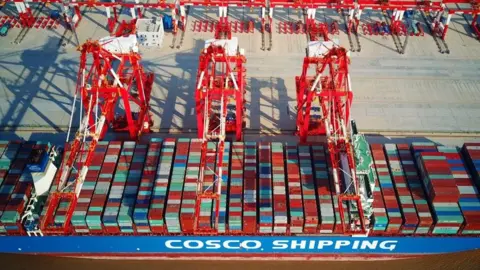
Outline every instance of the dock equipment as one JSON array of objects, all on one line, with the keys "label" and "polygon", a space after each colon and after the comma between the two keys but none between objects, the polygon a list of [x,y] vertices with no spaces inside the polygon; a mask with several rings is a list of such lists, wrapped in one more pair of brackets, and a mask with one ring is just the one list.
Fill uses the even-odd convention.
[{"label": "dock equipment", "polygon": [[[195,231],[199,233],[212,233],[218,229],[219,212],[223,170],[223,157],[227,133],[233,133],[237,141],[242,141],[244,120],[245,69],[244,65],[246,61],[242,50],[238,50],[238,39],[229,37],[230,32],[226,28],[227,39],[217,39],[207,40],[205,47],[200,54],[195,93],[198,134],[198,138],[202,140],[200,168],[197,189],[197,197]],[[214,222],[212,227],[199,226],[202,201],[213,200],[215,208]],[[208,141],[218,141],[218,161],[215,169],[207,164],[215,164],[215,156],[209,157],[207,153]],[[216,190],[213,190],[213,185],[209,187],[204,187],[206,174],[209,171],[215,171],[214,184]],[[226,29],[218,29],[218,36]]]},{"label": "dock equipment", "polygon": [[[41,223],[41,229],[45,232],[67,232],[70,228],[70,221],[95,152],[98,141],[102,139],[110,126],[116,131],[127,131],[133,140],[137,139],[142,133],[149,132],[153,123],[150,114],[150,95],[154,77],[153,73],[145,73],[140,63],[141,58],[139,54],[135,35],[124,37],[109,37],[96,41],[88,41],[79,48],[81,55],[75,95],[72,105],[72,112],[70,120],[70,127],[72,123],[77,95],[80,95],[80,126],[71,145],[71,152],[67,161],[61,168],[56,190],[51,196],[47,206],[46,214]],[[61,226],[53,224],[53,217],[60,200],[68,202],[68,208]],[[124,115],[116,115],[118,103],[123,103]],[[77,169],[74,164],[77,160],[81,160]],[[88,148],[85,146],[88,138]],[[67,140],[70,132],[69,128]]]}]

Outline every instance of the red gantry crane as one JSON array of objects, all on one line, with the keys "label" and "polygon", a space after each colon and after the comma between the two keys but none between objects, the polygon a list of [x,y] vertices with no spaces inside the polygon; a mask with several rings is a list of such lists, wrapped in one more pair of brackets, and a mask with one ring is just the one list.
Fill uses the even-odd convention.
[{"label": "red gantry crane", "polygon": [[297,103],[297,128],[301,143],[306,143],[309,136],[320,135],[326,136],[332,169],[335,191],[338,196],[339,209],[345,234],[366,234],[364,217],[359,190],[359,184],[356,178],[356,170],[351,138],[351,132],[350,109],[353,95],[351,88],[348,65],[349,65],[349,56],[347,50],[337,46],[330,41],[325,42],[311,42],[308,51],[308,55],[304,59],[302,74],[296,77]]},{"label": "red gantry crane", "polygon": [[[66,163],[60,168],[59,179],[56,179],[56,190],[51,194],[48,202],[45,215],[41,222],[41,230],[48,233],[68,233],[70,229],[70,221],[91,162],[98,141],[102,139],[109,127],[116,131],[127,131],[131,139],[135,140],[143,133],[149,132],[153,123],[151,118],[149,105],[152,86],[154,78],[153,73],[145,73],[140,63],[141,58],[138,52],[136,37],[133,35],[124,37],[109,37],[96,41],[88,41],[78,48],[81,54],[75,95],[72,107],[71,126],[75,107],[75,99],[80,95],[80,110],[84,109],[84,113],[80,112],[80,126],[70,147],[70,154]],[[64,218],[61,223],[55,221],[53,217],[61,211]],[[116,115],[119,104],[123,105],[124,115]],[[61,202],[68,203],[68,208],[64,209],[59,206]],[[76,169],[75,165],[80,165]]]},{"label": "red gantry crane", "polygon": [[[200,54],[195,93],[198,135],[203,141],[199,178],[197,186],[197,194],[195,220],[195,233],[200,234],[215,234],[218,228],[220,198],[221,193],[224,146],[227,133],[233,133],[236,140],[242,140],[244,123],[244,106],[245,64],[246,60],[243,54],[239,51],[237,38],[217,39],[208,40],[205,47]],[[213,225],[208,228],[200,226],[201,220],[200,214],[202,202],[207,202],[213,200],[214,210]],[[214,180],[215,191],[213,186],[204,186],[204,178],[206,170],[215,170]],[[217,141],[217,155],[208,155],[207,150],[208,141]],[[217,160],[215,169],[210,168],[207,164],[215,164],[215,160],[208,160],[210,157]]]}]

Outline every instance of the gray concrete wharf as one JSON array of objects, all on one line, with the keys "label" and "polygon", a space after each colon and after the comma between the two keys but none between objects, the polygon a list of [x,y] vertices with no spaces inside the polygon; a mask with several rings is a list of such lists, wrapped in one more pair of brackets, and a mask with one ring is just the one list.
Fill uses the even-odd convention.
[{"label": "gray concrete wharf", "polygon": [[[408,134],[478,136],[480,131],[480,43],[471,32],[464,16],[454,15],[446,41],[450,49],[450,54],[440,54],[423,18],[416,18],[424,25],[425,37],[410,37],[405,53],[401,55],[397,52],[391,36],[365,36],[360,32],[361,52],[352,52],[350,69],[354,98],[352,114],[361,132],[397,135]],[[13,43],[20,33],[21,28],[11,29],[7,37],[0,38],[0,128],[4,133],[0,137],[7,136],[7,131],[29,133],[34,131],[64,133],[68,126],[71,104],[74,94],[79,58],[79,54],[76,50],[77,38],[60,26],[56,29],[31,29],[20,44]],[[307,42],[306,34],[279,34],[277,25],[282,19],[301,20],[303,15],[295,10],[274,10],[274,21],[273,46],[271,51],[262,51],[258,10],[246,8],[230,8],[228,18],[237,20],[249,18],[257,20],[254,34],[233,34],[239,38],[241,48],[245,49],[247,60],[247,121],[246,134],[291,134],[295,129],[295,90],[294,77],[300,75]],[[193,95],[199,54],[205,40],[213,37],[213,33],[200,33],[192,31],[194,20],[217,19],[216,9],[192,7],[189,13],[184,41],[180,49],[171,49],[172,34],[167,32],[161,49],[142,49],[143,65],[147,71],[156,73],[151,104],[154,115],[154,131],[194,133],[196,126]],[[106,29],[107,19],[103,10],[93,8],[86,11],[77,31],[78,42],[82,43],[89,38],[96,39],[109,35]],[[336,36],[344,48],[349,48],[344,21],[335,11],[322,10],[316,12],[317,20],[330,22],[336,19],[340,26],[340,35]],[[382,13],[371,10],[362,15],[362,23],[378,19]],[[148,11],[146,17],[161,15],[161,11]],[[6,6],[0,13],[7,14],[12,11]],[[41,14],[48,15],[49,9],[45,7]],[[121,18],[130,18],[127,14],[122,14]]]}]

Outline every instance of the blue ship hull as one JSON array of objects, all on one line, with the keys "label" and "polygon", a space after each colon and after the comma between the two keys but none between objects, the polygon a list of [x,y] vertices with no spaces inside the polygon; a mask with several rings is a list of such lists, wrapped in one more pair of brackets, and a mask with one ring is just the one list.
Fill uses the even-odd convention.
[{"label": "blue ship hull", "polygon": [[93,236],[48,236],[42,237],[6,236],[0,238],[0,253],[37,254],[67,256],[112,257],[224,257],[248,258],[255,257],[261,258],[276,257],[356,257],[360,258],[367,257],[404,257],[457,252],[480,249],[480,238],[472,237],[334,237],[312,236],[285,237],[269,236],[260,237],[236,236]]}]

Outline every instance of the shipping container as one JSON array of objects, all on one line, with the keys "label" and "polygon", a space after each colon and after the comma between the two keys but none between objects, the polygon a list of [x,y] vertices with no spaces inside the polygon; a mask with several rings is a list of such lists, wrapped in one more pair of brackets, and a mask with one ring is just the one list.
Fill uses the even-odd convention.
[{"label": "shipping container", "polygon": [[190,139],[180,138],[177,142],[176,147],[176,151],[173,164],[173,168],[171,176],[165,213],[164,217],[167,228],[168,233],[181,233],[182,231],[180,217],[180,213],[182,198],[183,189],[185,181],[185,177],[187,169],[187,164],[189,151]]},{"label": "shipping container", "polygon": [[385,144],[385,150],[387,157],[389,167],[401,211],[403,219],[403,223],[400,232],[404,234],[412,234],[416,231],[419,222],[418,215],[411,193],[410,188],[407,183],[404,170],[402,169],[400,158],[396,144]]},{"label": "shipping container", "polygon": [[134,224],[137,234],[148,234],[152,232],[149,225],[148,213],[154,185],[154,183],[157,171],[157,167],[159,163],[160,152],[162,148],[162,139],[156,138],[152,138],[148,146],[148,151],[145,159],[145,163],[136,199],[135,206],[133,213]]},{"label": "shipping container", "polygon": [[372,156],[373,156],[375,168],[377,172],[380,187],[382,195],[388,220],[388,224],[386,228],[386,233],[398,233],[403,222],[401,213],[395,190],[385,156],[384,149],[383,145],[379,144],[371,144]]},{"label": "shipping container", "polygon": [[[166,208],[167,196],[167,192],[169,189],[169,185],[172,172],[174,156],[176,145],[176,140],[168,137],[163,143],[156,173],[153,190],[148,212],[148,222],[153,233],[164,233],[166,230],[164,217]],[[185,153],[183,149],[179,154]],[[174,187],[178,189],[178,183]],[[176,173],[179,173],[178,169]]]},{"label": "shipping container", "polygon": [[72,216],[71,223],[74,230],[77,234],[89,234],[90,232],[89,228],[87,224],[87,215],[88,211],[95,189],[100,172],[102,168],[104,159],[108,148],[108,141],[100,141],[97,145],[93,154],[91,164],[87,173]]},{"label": "shipping container", "polygon": [[29,141],[22,144],[21,145],[16,155],[11,164],[7,174],[0,188],[0,233],[4,233],[15,234],[23,233],[23,228],[17,226],[16,224],[12,225],[10,221],[20,215],[16,209],[9,208],[9,204],[15,205],[19,207],[20,202],[25,199],[22,193],[19,198],[16,193],[25,183],[30,174],[26,166],[28,164],[30,155],[36,143]]},{"label": "shipping container", "polygon": [[422,185],[417,169],[414,158],[410,150],[410,146],[407,144],[398,144],[397,147],[401,162],[402,166],[408,186],[410,190],[418,216],[419,222],[415,231],[414,234],[419,235],[425,234],[429,233],[433,225],[433,220],[430,207],[428,201],[428,199],[422,187]]},{"label": "shipping container", "polygon": [[300,145],[298,148],[299,154],[300,176],[302,188],[302,194],[304,210],[304,233],[309,234],[315,234],[319,225],[319,212],[317,206],[317,199],[315,183],[315,178],[313,173],[312,164],[312,159],[310,146],[306,145]]},{"label": "shipping container", "polygon": [[438,146],[438,151],[445,155],[457,187],[459,194],[459,198],[458,203],[464,218],[464,223],[461,230],[462,234],[480,234],[480,195],[474,182],[467,170],[465,165],[460,155],[460,149],[456,147],[452,147]]},{"label": "shipping container", "polygon": [[[124,224],[120,224],[119,215],[120,209],[122,202],[123,197],[126,189],[126,185],[129,174],[129,169],[132,162],[135,148],[136,144],[135,142],[124,142],[118,161],[116,170],[107,200],[102,219],[103,225],[104,225],[105,233],[112,234],[121,234],[121,229],[120,227]],[[128,193],[131,188],[127,187]]]},{"label": "shipping container", "polygon": [[298,148],[296,144],[287,143],[285,147],[286,151],[286,164],[288,187],[289,208],[290,222],[290,232],[293,234],[299,234],[303,233],[304,223],[304,211],[302,193],[302,189],[300,177],[300,170],[298,152]]},{"label": "shipping container", "polygon": [[259,192],[258,197],[258,205],[259,225],[258,232],[263,234],[264,233],[268,234],[273,233],[273,207],[272,174],[272,151],[270,142],[260,142],[258,146],[258,167],[259,173],[258,188]]},{"label": "shipping container", "polygon": [[255,142],[244,142],[244,153],[245,157],[244,162],[244,179],[243,202],[243,232],[249,234],[253,234],[257,232],[257,146]]},{"label": "shipping container", "polygon": [[[219,201],[220,203],[219,208],[218,225],[217,229],[219,233],[227,233],[227,217],[228,205],[227,203],[229,198],[228,197],[230,186],[230,178],[229,174],[230,170],[230,142],[224,142],[223,153],[222,168],[221,166],[222,175],[221,179],[217,179],[217,176],[215,176],[215,181],[214,188],[216,188],[218,181],[220,181],[221,187],[221,193]],[[216,166],[217,169],[220,165],[220,156],[218,156]],[[221,151],[220,146],[218,151]]]},{"label": "shipping container", "polygon": [[341,227],[341,224],[336,225],[336,222],[340,223],[340,213],[334,209],[334,205],[332,200],[332,196],[335,192],[330,184],[328,168],[326,159],[325,146],[324,144],[312,145],[312,150],[313,166],[315,175],[317,200],[318,210],[319,208],[321,217],[317,232],[323,234],[331,234],[336,226]]},{"label": "shipping container", "polygon": [[244,157],[245,159],[244,142],[233,142],[232,145],[230,179],[231,177],[230,184],[228,202],[228,233],[241,233],[243,229],[243,201],[244,191],[243,193],[244,185],[243,187],[244,179]]},{"label": "shipping container", "polygon": [[285,158],[283,144],[276,142],[271,142],[272,152],[272,169],[273,191],[273,195],[274,225],[273,232],[279,234],[285,234],[287,231],[289,222],[288,217],[287,206],[288,208],[287,200],[285,170]]},{"label": "shipping container", "polygon": [[119,157],[122,147],[122,143],[118,141],[111,141],[108,146],[98,178],[87,213],[86,221],[90,234],[102,234],[105,232],[102,220],[104,210],[116,168]]}]

